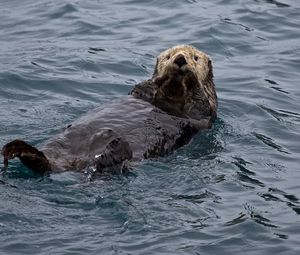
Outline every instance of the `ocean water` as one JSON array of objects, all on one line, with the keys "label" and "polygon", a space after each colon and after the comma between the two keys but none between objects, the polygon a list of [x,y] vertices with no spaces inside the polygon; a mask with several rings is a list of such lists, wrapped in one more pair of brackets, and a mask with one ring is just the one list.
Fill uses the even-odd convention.
[{"label": "ocean water", "polygon": [[284,0],[163,0],[120,0],[100,1],[0,0],[0,147],[13,139],[21,138],[37,146],[59,131],[61,127],[93,108],[127,94],[135,84],[151,77],[157,55],[166,48],[183,43],[191,44],[208,53],[212,58],[219,101],[218,118],[213,129],[201,133],[189,144],[169,156],[142,163],[125,176],[108,176],[89,182],[83,174],[69,172],[42,177],[34,175],[17,160],[13,160],[8,169],[0,173],[0,254],[208,254],[277,254],[300,255],[300,1]]}]

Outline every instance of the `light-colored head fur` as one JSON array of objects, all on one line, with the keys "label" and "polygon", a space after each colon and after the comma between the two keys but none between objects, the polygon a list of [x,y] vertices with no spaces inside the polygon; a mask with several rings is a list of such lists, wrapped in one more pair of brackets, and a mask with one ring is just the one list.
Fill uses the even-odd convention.
[{"label": "light-colored head fur", "polygon": [[[189,45],[179,45],[168,49],[162,52],[157,58],[157,62],[153,76],[156,77],[160,77],[177,71],[180,69],[184,72],[189,71],[195,74],[199,81],[204,81],[211,71],[212,74],[211,60],[209,56],[203,52],[200,51],[194,47]],[[181,67],[176,64],[176,58],[183,55],[187,63]]]},{"label": "light-colored head fur", "polygon": [[215,119],[217,107],[217,97],[213,80],[213,76],[212,61],[208,55],[189,45],[179,45],[163,51],[158,57],[152,79],[154,83],[158,85],[158,89],[156,95],[156,99],[162,104],[170,104],[169,108],[177,106],[184,112],[190,115],[206,115],[214,117]]},{"label": "light-colored head fur", "polygon": [[216,116],[217,106],[217,97],[213,80],[213,75],[212,62],[209,56],[190,45],[178,45],[162,52],[158,57],[152,79],[135,87],[131,94],[150,102],[159,108],[173,115],[197,119],[201,119],[205,118],[213,120]]}]

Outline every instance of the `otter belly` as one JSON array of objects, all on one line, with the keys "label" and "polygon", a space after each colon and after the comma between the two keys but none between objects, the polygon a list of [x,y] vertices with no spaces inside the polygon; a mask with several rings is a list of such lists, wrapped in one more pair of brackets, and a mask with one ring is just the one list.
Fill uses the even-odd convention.
[{"label": "otter belly", "polygon": [[51,139],[43,146],[42,150],[51,164],[53,170],[80,170],[92,165],[100,172],[107,168],[117,165],[122,166],[124,161],[137,161],[146,158],[156,157],[164,155],[189,142],[192,137],[197,133],[199,127],[189,120],[170,115],[159,109],[147,102],[133,97],[129,96],[97,108],[73,122],[59,134]]}]

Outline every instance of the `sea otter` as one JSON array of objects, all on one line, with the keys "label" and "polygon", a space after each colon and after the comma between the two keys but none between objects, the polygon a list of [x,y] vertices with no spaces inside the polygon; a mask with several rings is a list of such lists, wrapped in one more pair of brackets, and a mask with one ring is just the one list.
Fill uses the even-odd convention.
[{"label": "sea otter", "polygon": [[213,72],[211,59],[204,53],[189,45],[179,45],[163,51],[158,57],[152,78],[136,85],[128,95],[120,99],[96,108],[67,126],[57,135],[47,141],[40,150],[21,140],[15,140],[4,145],[1,152],[4,158],[3,165],[7,168],[9,160],[18,157],[24,165],[38,173],[73,170],[71,171],[83,171],[90,168],[93,172],[108,173],[120,173],[127,169],[129,164],[144,159],[162,156],[188,143],[199,130],[211,128],[217,114],[217,97],[213,80]]}]

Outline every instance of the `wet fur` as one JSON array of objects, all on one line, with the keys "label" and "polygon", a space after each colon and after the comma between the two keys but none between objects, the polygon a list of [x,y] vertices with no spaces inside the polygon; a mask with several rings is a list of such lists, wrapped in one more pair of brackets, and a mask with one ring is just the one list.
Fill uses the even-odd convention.
[{"label": "wet fur", "polygon": [[199,130],[210,128],[216,116],[217,102],[211,60],[207,55],[190,46],[181,45],[169,49],[163,52],[158,56],[156,66],[152,78],[135,86],[128,96],[97,108],[70,124],[57,135],[46,142],[40,150],[21,140],[15,140],[6,144],[1,151],[4,158],[4,166],[7,167],[9,160],[17,157],[29,168],[38,173],[53,171],[65,171],[69,170],[78,171],[89,169],[93,172],[104,173],[121,173],[127,170],[131,163],[147,158],[163,156],[188,143]]},{"label": "wet fur", "polygon": [[[205,118],[213,121],[217,115],[217,98],[213,76],[212,60],[206,54],[189,45],[179,45],[163,52],[158,56],[155,68],[154,73],[151,79],[138,85],[133,89],[132,94],[137,97],[148,101],[169,113],[178,116],[201,120]],[[183,55],[188,63],[183,68],[179,68],[173,63],[178,55]],[[197,62],[195,59],[197,56]]]}]

